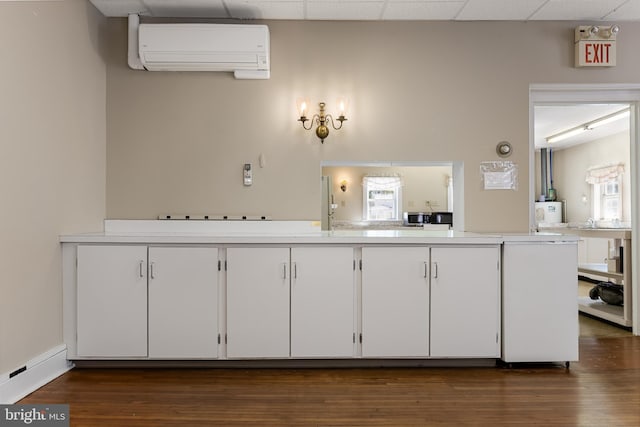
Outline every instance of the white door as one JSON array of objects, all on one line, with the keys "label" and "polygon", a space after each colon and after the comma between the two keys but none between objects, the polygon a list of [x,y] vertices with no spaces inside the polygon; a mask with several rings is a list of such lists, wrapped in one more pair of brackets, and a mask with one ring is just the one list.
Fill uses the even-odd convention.
[{"label": "white door", "polygon": [[353,247],[324,247],[320,248],[291,248],[292,269],[291,290],[291,357],[309,358],[338,357],[352,357],[354,353],[354,263]]},{"label": "white door", "polygon": [[429,290],[428,273],[429,249],[425,247],[364,247],[362,253],[362,357],[425,357],[429,355]]},{"label": "white door", "polygon": [[80,357],[131,358],[147,356],[147,246],[88,246],[79,245],[77,251],[77,352]]},{"label": "white door", "polygon": [[228,248],[227,253],[227,357],[232,358],[285,358],[290,356],[289,342],[290,278],[290,248]]},{"label": "white door", "polygon": [[193,247],[189,248],[149,247],[149,358],[216,358],[218,354],[218,248]]},{"label": "white door", "polygon": [[499,301],[500,271],[499,260],[500,254],[499,247],[491,247],[445,248],[431,248],[431,357],[483,357],[492,358],[500,356],[499,335],[499,326],[500,308]]}]

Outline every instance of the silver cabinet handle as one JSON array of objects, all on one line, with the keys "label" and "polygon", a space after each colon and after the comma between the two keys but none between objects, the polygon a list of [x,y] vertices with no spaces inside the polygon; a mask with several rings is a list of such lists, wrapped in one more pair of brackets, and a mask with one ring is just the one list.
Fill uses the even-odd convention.
[{"label": "silver cabinet handle", "polygon": [[433,278],[438,278],[438,266],[437,262],[433,262],[433,269],[434,273]]},{"label": "silver cabinet handle", "polygon": [[144,260],[140,260],[139,267],[139,276],[140,278],[144,277],[143,266],[144,268]]},{"label": "silver cabinet handle", "polygon": [[291,263],[293,264],[293,271],[294,275],[293,278],[296,279],[297,279],[297,263],[293,262],[295,263]]},{"label": "silver cabinet handle", "polygon": [[155,279],[154,268],[155,264],[156,263],[152,262],[150,264],[150,277],[151,279]]},{"label": "silver cabinet handle", "polygon": [[281,278],[286,279],[287,279],[287,263],[283,263],[283,277]]},{"label": "silver cabinet handle", "polygon": [[426,262],[424,262],[424,276],[422,277],[427,278],[428,272],[428,263]]}]

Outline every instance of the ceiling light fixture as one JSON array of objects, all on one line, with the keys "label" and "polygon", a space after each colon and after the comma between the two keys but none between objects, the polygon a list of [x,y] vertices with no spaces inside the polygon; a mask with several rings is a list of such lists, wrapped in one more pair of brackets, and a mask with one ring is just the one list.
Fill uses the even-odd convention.
[{"label": "ceiling light fixture", "polygon": [[[314,114],[310,120],[306,115],[308,113],[309,103],[306,99],[299,99],[297,103],[300,116],[298,120],[302,123],[303,128],[306,130],[311,130],[314,124],[317,125],[316,130],[316,134],[321,141],[322,144],[329,134],[329,124],[333,129],[338,130],[342,128],[343,122],[347,120],[346,113],[348,103],[346,99],[340,98],[337,102],[339,113],[338,117],[334,119],[332,115],[325,113],[325,102],[319,102],[319,114]],[[339,125],[336,128],[335,121],[339,121]],[[304,124],[308,121],[310,122],[309,127]]]},{"label": "ceiling light fixture", "polygon": [[625,118],[629,117],[630,113],[629,107],[626,109],[622,110],[600,118],[593,121],[587,124],[586,126],[588,130],[591,130],[606,124]]},{"label": "ceiling light fixture", "polygon": [[553,135],[546,138],[547,143],[551,144],[557,142],[570,138],[589,130],[592,130],[603,125],[628,117],[630,114],[630,108],[626,108],[619,111],[599,118]]}]

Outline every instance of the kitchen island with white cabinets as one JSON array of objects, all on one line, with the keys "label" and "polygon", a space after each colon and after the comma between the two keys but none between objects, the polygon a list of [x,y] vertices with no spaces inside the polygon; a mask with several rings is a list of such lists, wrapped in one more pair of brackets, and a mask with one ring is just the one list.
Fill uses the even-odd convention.
[{"label": "kitchen island with white cabinets", "polygon": [[[64,336],[69,361],[208,361],[222,366],[242,361],[258,364],[262,361],[307,362],[331,366],[339,361],[357,363],[397,360],[419,363],[438,359],[528,361],[526,356],[508,360],[509,339],[504,335],[535,330],[533,318],[520,317],[510,325],[503,296],[506,286],[515,286],[521,279],[516,268],[503,280],[505,236],[449,231],[393,230],[321,232],[311,222],[269,222],[228,224],[217,221],[105,221],[105,232],[61,236],[63,252]],[[568,325],[555,325],[549,332],[564,343],[543,353],[547,362],[567,362],[577,360],[577,307],[575,303],[576,277],[565,277],[556,284],[564,289],[560,295],[572,295],[571,301],[557,306]],[[555,234],[520,235],[521,243],[529,242],[567,245],[565,270],[575,268],[576,237]],[[537,345],[530,361],[541,361]],[[532,269],[523,269],[521,274],[530,277]],[[553,347],[555,339],[540,343]]]}]

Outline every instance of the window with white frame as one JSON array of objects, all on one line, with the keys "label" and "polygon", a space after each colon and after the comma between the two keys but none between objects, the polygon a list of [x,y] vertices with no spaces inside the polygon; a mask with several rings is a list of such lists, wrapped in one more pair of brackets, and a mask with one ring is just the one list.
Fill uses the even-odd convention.
[{"label": "window with white frame", "polygon": [[622,175],[624,171],[624,165],[620,162],[619,164],[603,166],[593,167],[588,170],[586,181],[592,185],[593,202],[592,211],[592,217],[596,220],[622,220]]},{"label": "window with white frame", "polygon": [[398,176],[364,176],[363,181],[363,219],[368,221],[379,220],[383,221],[400,220],[400,215],[402,179]]}]

